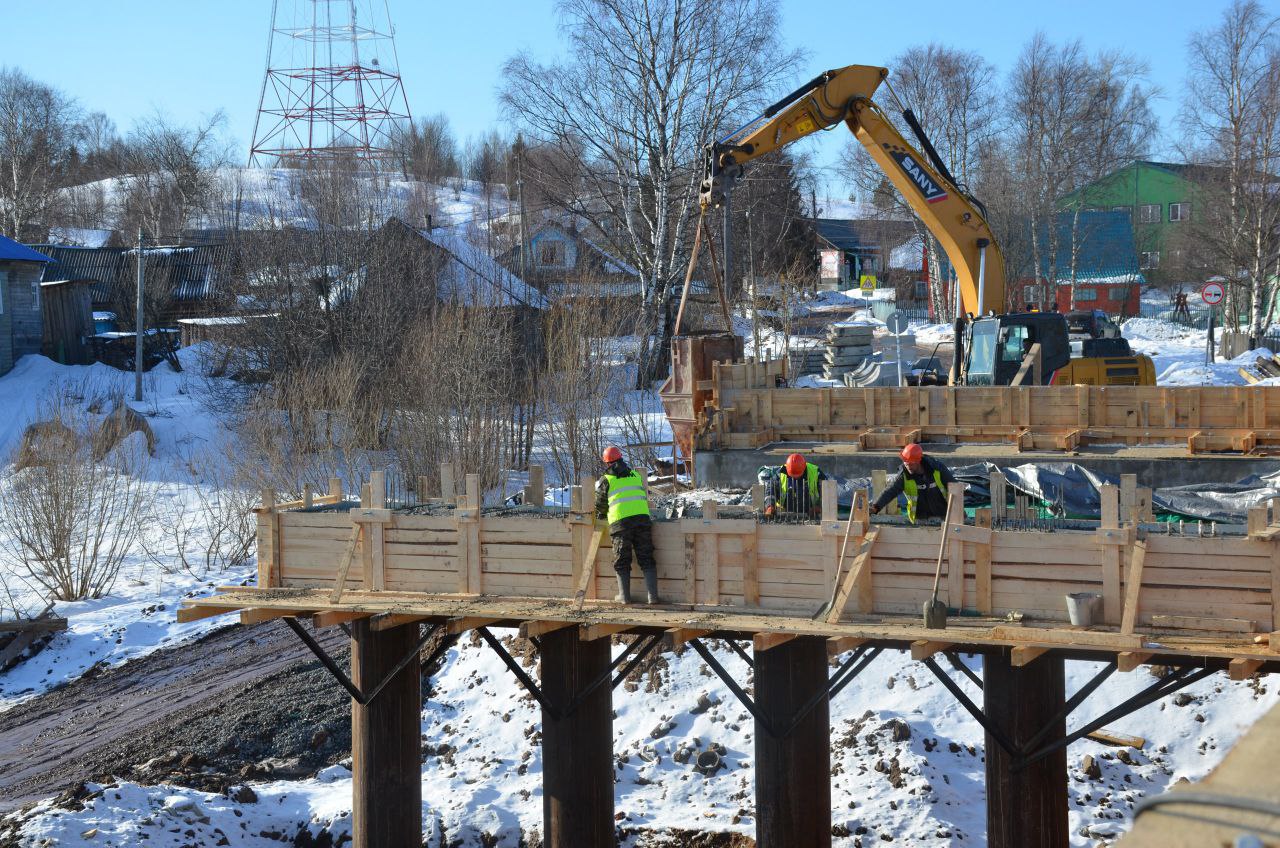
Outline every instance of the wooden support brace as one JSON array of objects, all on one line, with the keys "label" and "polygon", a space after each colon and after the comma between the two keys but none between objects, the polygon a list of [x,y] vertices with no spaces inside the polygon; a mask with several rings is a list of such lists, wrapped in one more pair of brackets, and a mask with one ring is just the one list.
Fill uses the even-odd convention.
[{"label": "wooden support brace", "polygon": [[370,622],[370,630],[377,632],[385,631],[404,625],[426,620],[430,617],[413,614],[390,613],[383,613],[373,617]]},{"label": "wooden support brace", "polygon": [[297,617],[310,615],[311,612],[287,609],[254,608],[240,611],[241,625],[249,625],[284,617]]},{"label": "wooden support brace", "polygon": [[1052,649],[1045,647],[1041,647],[1025,645],[1018,645],[1013,648],[1011,654],[1011,664],[1015,667],[1021,667],[1029,664],[1037,658]]},{"label": "wooden support brace", "polygon": [[312,618],[313,626],[317,628],[325,628],[369,617],[374,613],[339,610],[327,610],[316,613]]},{"label": "wooden support brace", "polygon": [[827,646],[828,654],[833,656],[853,650],[868,642],[866,638],[852,637],[832,637],[827,640]]},{"label": "wooden support brace", "polygon": [[1124,651],[1117,654],[1117,667],[1120,672],[1128,672],[1132,671],[1149,660],[1153,654],[1146,652]]},{"label": "wooden support brace", "polygon": [[357,523],[353,526],[350,538],[339,563],[339,568],[336,578],[334,587],[330,597],[330,602],[336,604],[341,598],[354,556],[363,532],[361,524]]},{"label": "wooden support brace", "polygon": [[594,579],[596,562],[607,529],[606,527],[595,528],[588,545],[584,560],[581,565],[574,598],[575,609],[581,610],[583,606],[587,592]]},{"label": "wooden support brace", "polygon": [[950,649],[954,643],[939,641],[921,640],[917,640],[911,643],[911,656],[913,660],[921,661],[930,657],[937,653]]},{"label": "wooden support brace", "polygon": [[236,609],[220,606],[212,606],[195,604],[190,606],[182,606],[177,610],[176,619],[179,623],[187,623],[215,616],[236,612]]},{"label": "wooden support brace", "polygon": [[665,631],[662,640],[664,650],[673,650],[691,640],[704,637],[715,632],[711,630],[688,628],[670,628]]},{"label": "wooden support brace", "polygon": [[770,633],[756,633],[753,637],[753,647],[756,652],[761,652],[766,651],[797,638],[801,634],[774,632]]},{"label": "wooden support brace", "polygon": [[1146,549],[1146,540],[1140,540],[1135,543],[1130,561],[1125,589],[1126,589],[1121,629],[1121,633],[1130,634],[1134,632],[1138,612]]},{"label": "wooden support brace", "polygon": [[1263,664],[1263,660],[1254,658],[1235,658],[1230,661],[1229,666],[1229,676],[1231,680],[1239,681],[1246,680],[1253,676]]},{"label": "wooden support brace", "polygon": [[450,635],[458,635],[474,629],[491,626],[500,622],[505,619],[479,616],[450,618],[446,624],[446,632]]},{"label": "wooden support brace", "polygon": [[531,639],[539,637],[545,634],[570,627],[577,626],[577,622],[565,621],[525,621],[520,624],[519,633],[522,638]]},{"label": "wooden support brace", "polygon": [[859,612],[868,613],[872,611],[872,589],[871,572],[872,550],[880,530],[874,527],[867,535],[861,545],[849,570],[845,576],[826,619],[828,623],[836,623],[843,613],[851,596],[857,589]]},{"label": "wooden support brace", "polygon": [[592,641],[632,630],[635,625],[623,624],[590,624],[580,626],[579,637],[581,641]]}]

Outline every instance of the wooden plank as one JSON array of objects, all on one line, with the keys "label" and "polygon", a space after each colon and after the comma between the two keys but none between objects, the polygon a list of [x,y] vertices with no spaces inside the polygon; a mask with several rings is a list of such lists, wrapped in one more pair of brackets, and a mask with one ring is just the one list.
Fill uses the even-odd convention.
[{"label": "wooden plank", "polygon": [[384,536],[385,524],[376,523],[369,526],[371,558],[371,566],[370,570],[371,582],[367,588],[377,592],[385,589],[385,553]]},{"label": "wooden plank", "polygon": [[1047,647],[1041,647],[1025,645],[1018,645],[1013,648],[1011,654],[1011,664],[1015,667],[1021,667],[1027,665],[1051,649]]},{"label": "wooden plank", "polygon": [[607,532],[607,527],[595,528],[588,545],[584,560],[576,570],[579,576],[575,583],[574,605],[576,610],[581,610],[589,587],[593,581],[595,573],[596,562],[601,545]]},{"label": "wooden plank", "polygon": [[742,541],[744,566],[743,571],[743,595],[744,603],[748,606],[760,606],[760,587],[758,565],[758,536],[759,528],[757,524],[750,534],[744,536]]},{"label": "wooden plank", "polygon": [[691,640],[704,637],[714,632],[713,630],[689,628],[668,628],[663,635],[663,649],[673,650]]},{"label": "wooden plank", "polygon": [[828,655],[835,655],[847,652],[855,649],[867,643],[868,639],[857,637],[832,637],[827,640]]},{"label": "wooden plank", "polygon": [[1274,540],[1271,542],[1270,561],[1271,589],[1270,597],[1272,614],[1271,631],[1280,631],[1280,542]]},{"label": "wooden plank", "polygon": [[39,634],[33,630],[25,630],[18,633],[0,653],[0,669],[16,658],[34,643]]},{"label": "wooden plank", "polygon": [[[189,606],[180,606],[176,613],[176,620],[180,623],[186,623],[238,611],[238,609],[233,607],[194,604]],[[242,587],[233,587],[237,590]]]},{"label": "wooden plank", "polygon": [[842,615],[850,598],[856,589],[859,597],[857,610],[865,614],[872,610],[872,598],[871,569],[872,551],[879,534],[879,529],[872,529],[862,542],[853,562],[842,583],[826,619],[827,623],[836,623]]},{"label": "wooden plank", "polygon": [[1152,626],[1157,627],[1225,632],[1252,633],[1257,631],[1256,623],[1252,620],[1233,618],[1216,618],[1196,616],[1162,615],[1158,614],[1151,616]]},{"label": "wooden plank", "polygon": [[986,616],[993,614],[992,565],[992,546],[988,544],[975,544],[975,607],[979,614]]},{"label": "wooden plank", "polygon": [[1246,680],[1253,676],[1263,664],[1263,660],[1254,658],[1235,658],[1230,661],[1229,666],[1229,676],[1231,680],[1238,681]]},{"label": "wooden plank", "polygon": [[1125,651],[1117,654],[1117,669],[1122,672],[1128,672],[1132,671],[1149,660],[1153,653],[1147,652]]},{"label": "wooden plank", "polygon": [[1126,589],[1121,628],[1121,633],[1129,634],[1133,633],[1137,618],[1146,552],[1146,540],[1138,540],[1135,544],[1131,555],[1125,589]]},{"label": "wooden plank", "polygon": [[954,643],[950,642],[925,640],[921,639],[912,642],[911,647],[911,656],[913,660],[920,661],[928,658],[937,653],[948,650],[954,646]]},{"label": "wooden plank", "polygon": [[684,562],[685,570],[684,577],[685,583],[684,590],[685,602],[692,605],[697,604],[696,576],[697,554],[695,536],[686,535],[684,539]]},{"label": "wooden plank", "polygon": [[330,603],[337,604],[341,598],[354,556],[356,548],[364,532],[362,526],[358,524],[352,527],[350,539],[340,559],[334,587],[330,599]]},{"label": "wooden plank", "polygon": [[1124,746],[1133,748],[1137,750],[1142,750],[1146,742],[1146,738],[1120,733],[1105,729],[1101,729],[1087,735],[1086,738],[1104,744],[1115,746]]},{"label": "wooden plank", "polygon": [[1118,651],[1142,649],[1142,636],[1131,634],[1121,634],[1113,632],[998,626],[992,629],[991,638],[1024,644],[1068,645],[1114,649]]},{"label": "wooden plank", "polygon": [[441,491],[441,496],[446,504],[455,504],[457,496],[455,469],[455,464],[451,462],[441,463],[439,468]]}]

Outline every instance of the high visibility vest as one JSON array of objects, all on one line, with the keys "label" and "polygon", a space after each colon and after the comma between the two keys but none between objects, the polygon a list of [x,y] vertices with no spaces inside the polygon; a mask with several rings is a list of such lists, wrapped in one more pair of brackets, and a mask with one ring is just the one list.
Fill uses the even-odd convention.
[{"label": "high visibility vest", "polygon": [[[819,498],[819,470],[817,466],[810,463],[806,463],[805,475],[807,480],[810,507],[817,505]],[[780,492],[781,508],[785,509],[788,487],[790,477],[783,468],[780,478],[779,488]]]},{"label": "high visibility vest", "polygon": [[[916,519],[919,490],[917,483],[912,477],[906,476],[903,485],[903,489],[907,502],[906,514],[909,522],[914,524]],[[934,481],[939,489],[946,490],[943,482],[941,472],[935,468],[933,472]]]},{"label": "high visibility vest", "polygon": [[648,503],[643,484],[643,479],[637,470],[633,469],[625,476],[603,475],[608,485],[608,508],[607,517],[608,523],[612,524],[629,517],[650,515]]}]

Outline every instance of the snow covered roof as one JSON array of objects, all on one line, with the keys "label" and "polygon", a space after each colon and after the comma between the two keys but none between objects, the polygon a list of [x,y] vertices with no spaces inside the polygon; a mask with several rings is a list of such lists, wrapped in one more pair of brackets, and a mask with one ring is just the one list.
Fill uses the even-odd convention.
[{"label": "snow covered roof", "polygon": [[415,230],[420,236],[448,253],[453,260],[443,267],[437,285],[438,294],[466,306],[487,306],[491,307],[524,306],[539,309],[546,309],[550,303],[543,294],[514,275],[481,250],[469,242],[457,230],[439,228],[431,230]]},{"label": "snow covered roof", "polygon": [[95,229],[64,227],[50,227],[48,235],[48,243],[55,245],[89,247],[94,248],[107,246],[113,234],[111,229]]},{"label": "snow covered roof", "polygon": [[0,236],[0,261],[30,261],[47,263],[51,261],[49,257],[41,253],[4,236]]}]

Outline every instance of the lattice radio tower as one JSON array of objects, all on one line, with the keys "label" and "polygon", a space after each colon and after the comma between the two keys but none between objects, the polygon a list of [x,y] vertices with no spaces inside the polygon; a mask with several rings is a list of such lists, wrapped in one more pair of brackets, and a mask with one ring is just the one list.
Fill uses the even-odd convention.
[{"label": "lattice radio tower", "polygon": [[387,0],[273,0],[267,64],[249,158],[249,165],[272,166],[297,162],[356,159],[362,164],[378,169],[395,162],[391,134],[396,124],[412,119],[399,72]]}]

